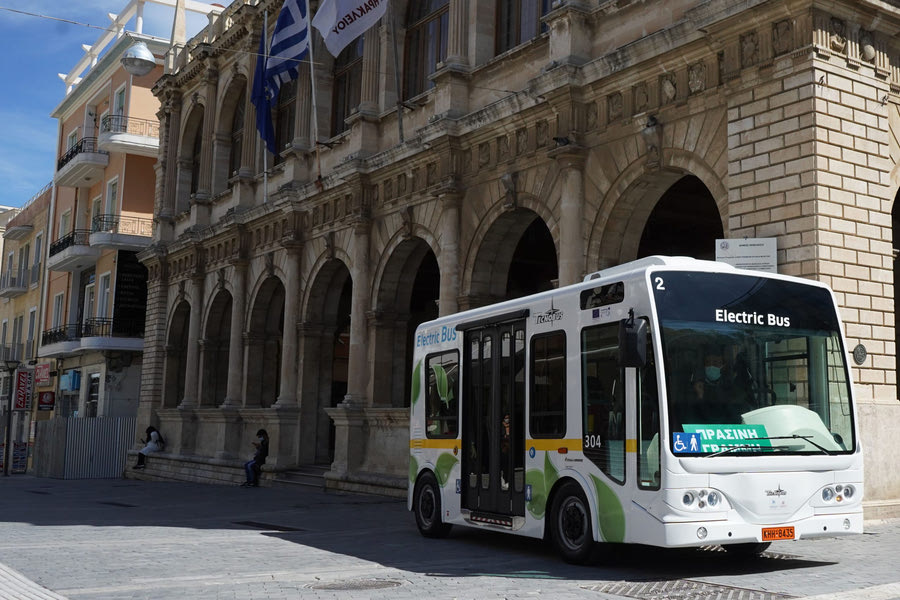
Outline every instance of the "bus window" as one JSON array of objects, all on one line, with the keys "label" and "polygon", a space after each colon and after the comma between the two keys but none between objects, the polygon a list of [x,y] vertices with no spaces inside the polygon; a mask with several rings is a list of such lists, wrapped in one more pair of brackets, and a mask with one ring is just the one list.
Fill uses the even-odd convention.
[{"label": "bus window", "polygon": [[625,445],[624,370],[618,366],[618,324],[589,327],[582,330],[581,344],[583,407],[583,441],[584,455],[613,480],[623,484],[625,480]]},{"label": "bus window", "polygon": [[530,423],[530,434],[536,438],[562,438],[566,432],[565,332],[556,332],[548,335],[535,336],[532,340]]},{"label": "bus window", "polygon": [[457,351],[450,351],[428,357],[426,363],[427,390],[426,395],[426,408],[427,412],[426,433],[428,438],[456,438],[458,434],[458,404],[459,392],[458,388],[459,356]]}]

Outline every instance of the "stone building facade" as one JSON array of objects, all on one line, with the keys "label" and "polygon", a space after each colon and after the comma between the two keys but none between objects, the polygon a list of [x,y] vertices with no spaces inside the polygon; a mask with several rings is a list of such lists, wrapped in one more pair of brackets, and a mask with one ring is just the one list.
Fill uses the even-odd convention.
[{"label": "stone building facade", "polygon": [[236,482],[254,431],[265,426],[273,442],[268,477],[305,465],[326,464],[328,486],[406,494],[410,360],[415,325],[429,318],[580,280],[588,272],[657,252],[712,258],[716,238],[775,237],[780,272],[828,282],[839,298],[850,348],[863,343],[868,358],[854,370],[866,456],[869,511],[888,511],[900,496],[900,476],[891,468],[890,425],[900,419],[896,388],[892,209],[898,188],[900,59],[900,7],[868,0],[833,2],[560,0],[551,4],[509,1],[437,0],[392,3],[394,28],[386,17],[335,60],[315,36],[314,87],[306,62],[273,111],[281,154],[263,158],[250,93],[264,14],[273,26],[281,0],[236,0],[181,50],[170,55],[166,73],[153,89],[162,106],[153,245],[140,256],[150,273],[140,417],[166,431],[170,449],[156,462],[159,476]]}]

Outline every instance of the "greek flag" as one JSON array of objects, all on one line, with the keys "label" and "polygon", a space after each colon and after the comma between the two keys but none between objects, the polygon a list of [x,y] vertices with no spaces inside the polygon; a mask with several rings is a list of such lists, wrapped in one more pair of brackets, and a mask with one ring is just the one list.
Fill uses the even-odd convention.
[{"label": "greek flag", "polygon": [[307,0],[285,0],[276,24],[266,65],[266,83],[272,98],[277,98],[281,85],[299,77],[298,69],[299,61],[309,52],[310,34],[308,16]]},{"label": "greek flag", "polygon": [[299,76],[299,61],[308,53],[310,41],[309,33],[307,0],[285,0],[275,26],[270,50],[266,51],[267,30],[264,22],[251,95],[251,100],[257,111],[257,128],[269,152],[275,154],[280,150],[275,147],[275,136],[271,116],[271,109],[280,91],[281,85]]}]

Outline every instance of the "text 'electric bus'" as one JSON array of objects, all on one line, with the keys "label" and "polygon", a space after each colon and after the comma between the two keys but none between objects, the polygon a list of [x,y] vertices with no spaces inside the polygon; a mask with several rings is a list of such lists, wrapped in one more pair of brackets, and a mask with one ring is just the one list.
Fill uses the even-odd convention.
[{"label": "text 'electric bus'", "polygon": [[863,461],[845,344],[834,296],[825,285],[809,280],[738,269],[719,263],[683,258],[651,257],[589,275],[582,283],[440,318],[419,326],[414,339],[408,505],[423,536],[441,537],[455,524],[551,539],[567,562],[586,562],[595,542],[648,544],[662,547],[721,546],[732,552],[760,553],[773,541],[862,533]]}]

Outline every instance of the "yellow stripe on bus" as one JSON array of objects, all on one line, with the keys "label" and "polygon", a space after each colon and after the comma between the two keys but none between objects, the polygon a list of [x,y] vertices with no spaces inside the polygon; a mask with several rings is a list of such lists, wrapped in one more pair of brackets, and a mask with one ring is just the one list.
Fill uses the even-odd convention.
[{"label": "yellow stripe on bus", "polygon": [[458,439],[430,439],[416,438],[410,440],[410,448],[417,449],[427,448],[428,449],[451,449],[458,448],[462,442]]},{"label": "yellow stripe on bus", "polygon": [[565,448],[568,451],[583,451],[582,439],[530,439],[526,441],[526,450],[533,447],[537,451],[558,451]]},{"label": "yellow stripe on bus", "polygon": [[627,453],[637,453],[637,439],[626,439],[625,444],[625,449]]}]

